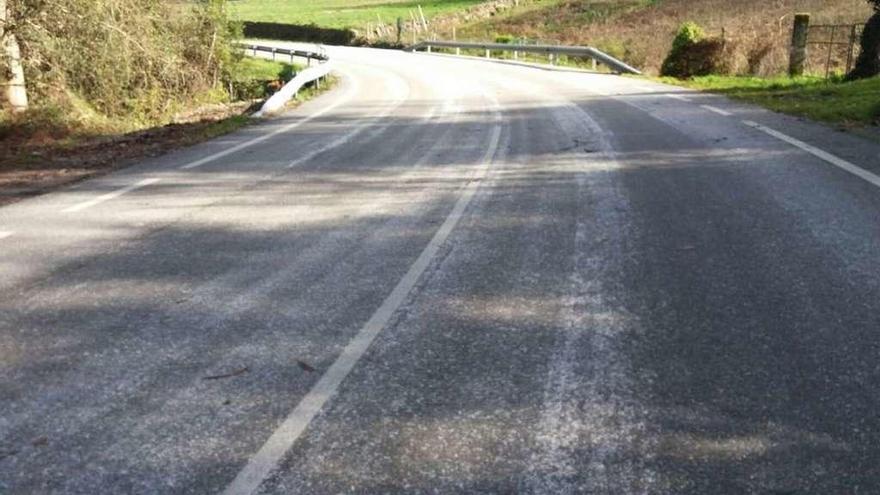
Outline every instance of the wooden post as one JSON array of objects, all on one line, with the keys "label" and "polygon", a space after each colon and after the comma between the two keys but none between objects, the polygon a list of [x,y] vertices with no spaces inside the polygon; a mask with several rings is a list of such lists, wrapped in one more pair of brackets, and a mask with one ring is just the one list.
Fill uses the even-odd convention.
[{"label": "wooden post", "polygon": [[423,27],[426,33],[428,32],[428,24],[426,20],[425,16],[421,7],[421,5],[417,5],[418,11],[420,15],[422,21]]},{"label": "wooden post", "polygon": [[807,57],[807,43],[809,30],[810,18],[810,14],[796,14],[794,22],[790,52],[789,75],[793,77],[798,76],[803,76]]},{"label": "wooden post", "polygon": [[14,32],[8,32],[7,27],[11,20],[11,8],[7,4],[7,0],[0,0],[0,57],[4,57],[10,78],[5,81],[0,78],[0,84],[5,85],[4,98],[14,113],[28,110],[28,101],[25,76],[21,60],[20,48]]}]

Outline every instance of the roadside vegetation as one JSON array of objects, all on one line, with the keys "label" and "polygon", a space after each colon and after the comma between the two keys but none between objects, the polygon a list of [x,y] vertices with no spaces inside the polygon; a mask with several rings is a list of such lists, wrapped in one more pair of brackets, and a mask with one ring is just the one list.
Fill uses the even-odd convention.
[{"label": "roadside vegetation", "polygon": [[241,36],[240,26],[230,20],[224,0],[181,2],[173,0],[0,0],[0,48],[0,80],[3,84],[0,102],[0,203],[39,192],[45,188],[110,170],[130,161],[226,133],[247,124],[249,114],[259,102],[292,77],[297,68],[290,64],[246,57],[233,46]]},{"label": "roadside vegetation", "polygon": [[398,17],[409,20],[411,11],[418,15],[417,9],[420,5],[426,17],[430,19],[438,15],[455,12],[480,3],[485,0],[425,0],[416,2],[411,0],[323,0],[301,1],[279,0],[237,0],[230,4],[233,18],[242,21],[260,21],[306,25],[311,24],[329,28],[348,28],[361,29],[369,23],[395,23]]},{"label": "roadside vegetation", "polygon": [[842,124],[846,126],[880,125],[880,78],[875,77],[856,81],[846,81],[839,77],[827,80],[822,77],[801,77],[793,78],[782,76],[768,78],[727,76],[703,76],[688,79],[666,78],[657,78],[662,82],[720,93],[735,99],[760,105],[775,111],[806,117],[818,121]]}]

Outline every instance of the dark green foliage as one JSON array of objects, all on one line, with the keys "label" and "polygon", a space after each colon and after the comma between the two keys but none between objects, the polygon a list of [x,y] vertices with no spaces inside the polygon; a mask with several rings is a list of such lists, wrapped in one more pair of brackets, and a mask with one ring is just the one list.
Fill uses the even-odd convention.
[{"label": "dark green foliage", "polygon": [[672,47],[661,68],[661,75],[680,78],[687,78],[727,72],[725,60],[725,44],[723,40],[712,38],[705,39],[703,29],[694,23],[689,22],[682,25],[673,42]]},{"label": "dark green foliage", "polygon": [[868,0],[873,4],[875,11],[874,15],[867,21],[861,37],[861,51],[854,68],[848,76],[849,80],[861,79],[880,75],[880,0]]},{"label": "dark green foliage", "polygon": [[311,42],[332,45],[350,45],[355,42],[356,34],[352,30],[346,29],[323,28],[313,24],[305,25],[289,24],[266,22],[253,22],[247,21],[243,24],[244,36],[252,38],[260,38],[291,41]]}]

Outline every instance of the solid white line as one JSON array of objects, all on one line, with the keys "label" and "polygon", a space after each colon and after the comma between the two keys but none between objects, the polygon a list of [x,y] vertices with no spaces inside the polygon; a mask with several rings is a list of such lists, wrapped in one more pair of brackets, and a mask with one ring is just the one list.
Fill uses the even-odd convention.
[{"label": "solid white line", "polygon": [[819,158],[869,182],[876,186],[880,187],[880,176],[863,169],[852,163],[831,154],[797,139],[765,126],[752,121],[745,120],[743,123],[748,126],[752,127],[790,144]]},{"label": "solid white line", "polygon": [[252,495],[278,465],[284,455],[297,440],[324,405],[337,391],[339,386],[390,319],[428,267],[437,252],[461,219],[465,210],[471,201],[499,146],[501,131],[501,126],[494,126],[487,151],[483,157],[477,177],[466,185],[462,195],[455,204],[452,211],[414,263],[377,310],[345,348],[336,360],[284,421],[272,434],[266,442],[224,491],[223,495]]},{"label": "solid white line", "polygon": [[665,97],[674,99],[687,102],[688,102],[692,101],[686,97],[680,95],[674,94],[664,94]]},{"label": "solid white line", "polygon": [[655,91],[655,89],[651,87],[644,86],[638,85],[640,86],[635,86],[635,88],[641,91],[650,93],[654,93]]},{"label": "solid white line", "polygon": [[0,231],[0,239],[4,239],[9,237],[13,235],[13,232],[5,231]]},{"label": "solid white line", "polygon": [[80,203],[62,210],[62,213],[68,213],[77,212],[117,197],[132,191],[158,182],[161,179],[155,178],[148,178],[140,181],[134,184],[125,187],[116,191],[99,196],[98,197],[88,201]]},{"label": "solid white line", "polygon": [[351,79],[352,83],[348,91],[334,103],[325,107],[318,111],[298,121],[279,128],[268,133],[195,161],[185,164],[178,168],[185,170],[192,169],[259,143],[279,134],[289,131],[302,125],[348,102],[357,90],[357,84],[355,80]]},{"label": "solid white line", "polygon": [[722,109],[709,105],[701,105],[701,107],[705,109],[724,116],[729,116],[733,115],[733,114]]}]

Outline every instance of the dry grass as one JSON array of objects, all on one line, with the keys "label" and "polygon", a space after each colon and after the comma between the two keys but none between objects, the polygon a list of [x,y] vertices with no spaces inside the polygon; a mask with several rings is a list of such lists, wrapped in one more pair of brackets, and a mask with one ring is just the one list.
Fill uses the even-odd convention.
[{"label": "dry grass", "polygon": [[571,44],[584,44],[596,46],[656,74],[679,26],[686,21],[694,21],[704,27],[710,35],[723,36],[735,46],[736,60],[732,61],[737,72],[766,75],[778,73],[785,70],[793,15],[797,12],[811,12],[814,24],[864,22],[870,14],[869,4],[863,0],[565,0],[558,1],[546,0],[537,4],[542,6],[489,19],[459,29],[460,38],[485,39],[504,34]]}]

